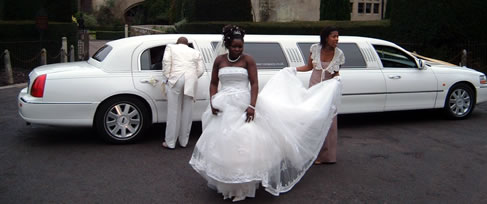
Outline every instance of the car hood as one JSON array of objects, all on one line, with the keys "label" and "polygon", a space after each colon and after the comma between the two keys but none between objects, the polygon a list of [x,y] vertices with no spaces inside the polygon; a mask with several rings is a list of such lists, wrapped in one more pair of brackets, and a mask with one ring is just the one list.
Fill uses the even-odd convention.
[{"label": "car hood", "polygon": [[446,70],[450,69],[455,70],[461,70],[467,72],[473,73],[477,73],[481,74],[482,73],[476,70],[471,68],[452,65],[448,65],[442,64],[431,63],[431,64],[427,62],[427,65],[432,68],[439,71],[442,70]]}]

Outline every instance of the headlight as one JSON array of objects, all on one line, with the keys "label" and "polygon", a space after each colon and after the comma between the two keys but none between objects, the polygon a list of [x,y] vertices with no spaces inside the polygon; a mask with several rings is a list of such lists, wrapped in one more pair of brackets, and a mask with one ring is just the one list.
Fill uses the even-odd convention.
[{"label": "headlight", "polygon": [[480,75],[479,80],[480,78],[480,84],[487,84],[487,82],[486,75]]}]

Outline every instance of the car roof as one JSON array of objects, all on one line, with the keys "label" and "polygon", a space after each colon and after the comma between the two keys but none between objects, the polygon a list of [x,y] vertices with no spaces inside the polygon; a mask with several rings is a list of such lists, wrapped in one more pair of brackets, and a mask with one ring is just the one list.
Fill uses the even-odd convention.
[{"label": "car roof", "polygon": [[[129,44],[139,44],[148,41],[159,40],[163,38],[168,39],[174,39],[174,43],[180,37],[186,37],[191,42],[196,40],[213,41],[218,41],[222,39],[222,34],[157,34],[155,35],[146,35],[124,38],[117,40],[111,41],[107,43],[113,47],[123,47]],[[274,42],[277,41],[283,41],[290,40],[302,42],[315,42],[319,41],[319,35],[262,35],[248,34],[244,37],[245,41],[261,42],[270,41]],[[375,44],[382,44],[389,45],[394,43],[383,40],[368,37],[352,36],[340,36],[340,42],[369,42]]]},{"label": "car roof", "polygon": [[[218,42],[222,40],[222,34],[157,34],[155,35],[146,35],[124,38],[108,42],[107,45],[111,46],[112,50],[102,63],[91,59],[92,64],[96,66],[108,71],[129,71],[131,68],[131,57],[128,57],[136,47],[146,42],[163,40],[175,43],[179,37],[187,37],[190,43],[197,42],[196,45],[200,42],[207,42],[205,44],[209,45],[209,42]],[[311,43],[315,43],[319,42],[319,35],[263,35],[247,34],[244,38],[246,42],[276,42],[287,43],[292,42]],[[340,36],[339,41],[341,43],[368,43],[383,45],[395,45],[393,43],[383,40],[368,37],[350,36]]]}]

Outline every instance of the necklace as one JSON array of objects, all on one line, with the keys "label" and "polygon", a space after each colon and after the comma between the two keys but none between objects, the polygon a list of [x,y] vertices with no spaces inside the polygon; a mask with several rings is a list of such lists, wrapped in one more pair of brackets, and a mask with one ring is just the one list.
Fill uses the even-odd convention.
[{"label": "necklace", "polygon": [[229,62],[234,63],[240,59],[241,55],[238,56],[235,60],[231,60],[229,56],[229,53],[227,53],[227,59]]}]

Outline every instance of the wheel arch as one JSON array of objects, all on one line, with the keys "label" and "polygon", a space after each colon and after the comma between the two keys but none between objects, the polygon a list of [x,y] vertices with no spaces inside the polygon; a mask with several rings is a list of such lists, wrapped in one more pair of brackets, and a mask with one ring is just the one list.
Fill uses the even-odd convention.
[{"label": "wheel arch", "polygon": [[149,124],[152,124],[154,120],[153,108],[149,102],[143,97],[135,94],[125,93],[122,93],[114,95],[106,98],[100,102],[96,108],[92,123],[93,123],[93,127],[97,126],[95,122],[97,114],[99,114],[100,111],[99,110],[102,105],[108,101],[114,98],[118,98],[129,97],[134,98],[142,102],[147,109],[150,115],[149,116],[149,117],[151,120]]},{"label": "wheel arch", "polygon": [[477,90],[473,84],[471,82],[467,81],[458,81],[451,85],[447,90],[447,94],[445,96],[444,101],[444,105],[448,98],[448,94],[451,90],[454,87],[460,84],[463,84],[467,86],[472,90],[474,99],[473,101],[475,106],[476,102],[477,96]]}]

